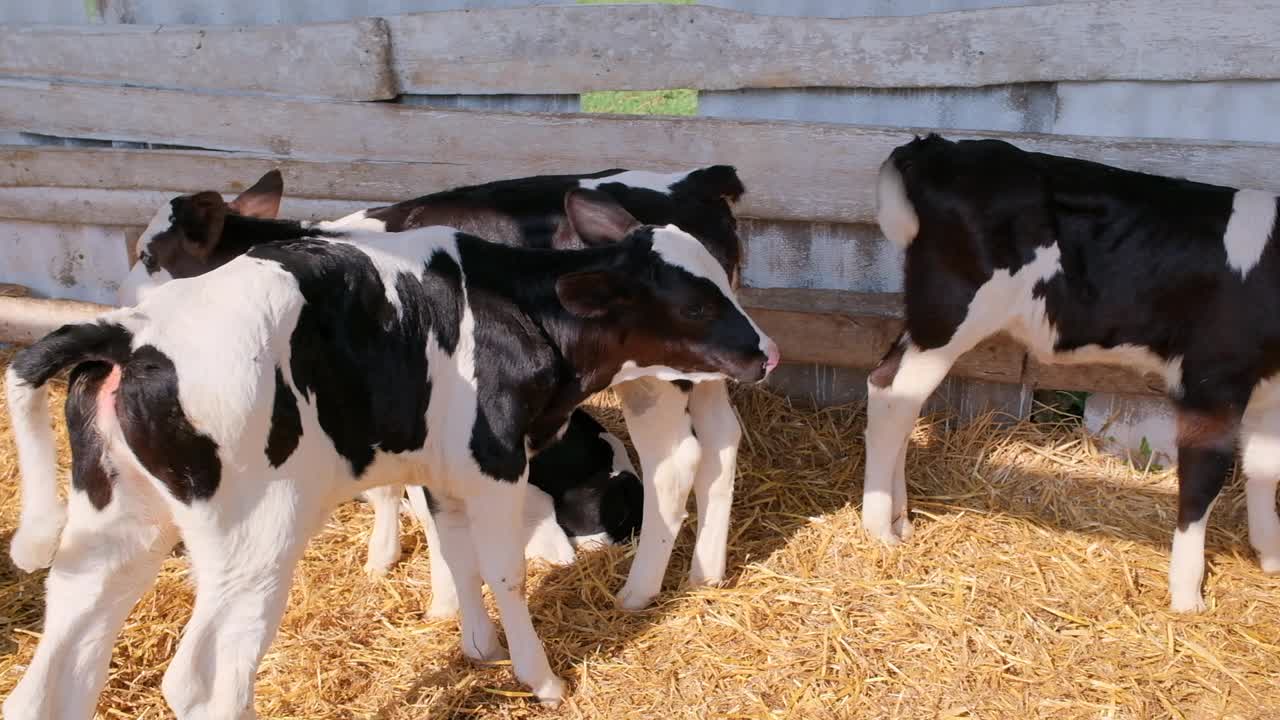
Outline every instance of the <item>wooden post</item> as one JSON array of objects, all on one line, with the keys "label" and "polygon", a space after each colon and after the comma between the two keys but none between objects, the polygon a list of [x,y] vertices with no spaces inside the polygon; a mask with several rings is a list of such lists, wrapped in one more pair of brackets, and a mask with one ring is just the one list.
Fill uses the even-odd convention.
[{"label": "wooden post", "polygon": [[27,290],[23,285],[0,285],[0,343],[32,344],[50,332],[65,324],[88,321],[105,312],[116,309],[110,306],[71,300],[59,300],[30,298]]}]

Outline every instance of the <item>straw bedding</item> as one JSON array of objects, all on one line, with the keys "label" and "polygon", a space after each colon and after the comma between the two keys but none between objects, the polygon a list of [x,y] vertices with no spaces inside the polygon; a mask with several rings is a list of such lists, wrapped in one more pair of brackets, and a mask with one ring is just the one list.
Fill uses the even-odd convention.
[{"label": "straw bedding", "polygon": [[[1192,618],[1167,612],[1167,550],[1175,508],[1172,472],[1140,469],[1100,453],[1078,429],[1065,425],[976,423],[945,433],[938,421],[919,424],[908,463],[917,534],[903,548],[881,548],[857,530],[864,416],[857,406],[808,411],[761,390],[739,390],[735,399],[746,428],[730,544],[730,578],[725,588],[685,590],[678,586],[689,565],[690,529],[682,533],[659,605],[641,614],[618,611],[610,603],[631,561],[628,547],[592,552],[570,568],[530,567],[530,605],[552,662],[571,684],[571,699],[557,712],[531,705],[506,667],[475,667],[461,658],[454,621],[427,621],[428,567],[420,531],[404,522],[405,560],[385,581],[368,581],[361,571],[372,513],[359,502],[343,506],[311,545],[296,577],[286,619],[258,675],[257,708],[263,718],[585,717],[590,718],[1280,718],[1280,579],[1263,577],[1247,544],[1242,488],[1235,481],[1217,506],[1209,535],[1208,613]],[[183,560],[175,555],[130,618],[117,644],[99,713],[105,718],[170,718],[157,688],[193,601]],[[43,605],[43,574],[21,576],[5,557],[0,563],[0,695],[7,695],[36,646]],[[0,411],[0,540],[6,548],[17,518],[17,468],[7,415]],[[620,428],[619,416],[605,395],[596,404],[610,427]]]}]

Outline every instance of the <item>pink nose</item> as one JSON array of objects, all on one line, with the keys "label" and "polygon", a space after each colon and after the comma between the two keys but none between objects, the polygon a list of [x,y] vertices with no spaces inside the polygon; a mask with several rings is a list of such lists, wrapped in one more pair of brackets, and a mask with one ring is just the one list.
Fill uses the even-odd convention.
[{"label": "pink nose", "polygon": [[780,354],[778,346],[772,339],[766,338],[765,352],[767,357],[765,365],[766,374],[772,371],[780,363]]}]

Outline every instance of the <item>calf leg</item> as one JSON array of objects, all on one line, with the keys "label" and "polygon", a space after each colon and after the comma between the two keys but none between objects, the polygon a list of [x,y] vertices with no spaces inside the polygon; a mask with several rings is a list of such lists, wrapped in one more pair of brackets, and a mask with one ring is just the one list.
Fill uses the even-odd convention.
[{"label": "calf leg", "polygon": [[691,586],[715,585],[723,582],[738,450],[741,437],[741,427],[729,398],[726,382],[718,381],[697,383],[691,391],[688,405],[701,453],[694,480],[694,491],[697,504],[698,525],[689,578]]},{"label": "calf leg", "polygon": [[110,502],[100,510],[93,507],[84,491],[72,491],[68,518],[46,582],[46,607],[43,631],[35,653],[20,681],[4,703],[3,716],[8,720],[71,720],[92,718],[107,673],[112,647],[124,621],[142,593],[150,587],[164,559],[178,539],[162,499],[143,477],[120,471],[112,484]]},{"label": "calf leg", "polygon": [[[220,517],[215,513],[231,514],[225,505],[219,508],[216,501],[180,513],[178,520],[191,560],[197,588],[194,611],[162,682],[163,695],[179,720],[246,720],[254,717],[254,683],[259,663],[275,635],[284,612],[293,572],[309,538],[317,532],[331,508],[316,494],[301,486],[310,482],[276,479],[265,483],[255,478],[262,497],[237,499],[236,509],[247,508],[240,517]],[[224,486],[218,500],[227,500],[228,484],[241,489],[251,484],[224,476]]]},{"label": "calf leg", "polygon": [[523,554],[521,521],[526,482],[524,478],[515,484],[477,476],[472,487],[482,487],[466,499],[467,518],[470,525],[472,543],[478,557],[480,571],[497,604],[507,638],[514,673],[521,682],[527,685],[541,702],[552,705],[558,704],[563,696],[563,683],[550,668],[543,645],[533,626],[525,597],[525,559]]},{"label": "calf leg", "polygon": [[1240,411],[1227,408],[1202,409],[1201,405],[1190,407],[1184,404],[1178,408],[1178,453],[1179,501],[1177,527],[1173,537],[1169,581],[1172,609],[1177,612],[1196,612],[1206,609],[1200,589],[1204,574],[1205,536],[1209,514],[1231,468],[1240,424]]},{"label": "calf leg", "polygon": [[406,491],[411,512],[422,525],[426,536],[430,570],[432,597],[427,616],[431,618],[443,618],[455,616],[459,609],[457,591],[448,565],[441,550],[441,543],[435,520],[427,499],[427,491],[422,486],[409,486]]},{"label": "calf leg", "polygon": [[628,429],[640,460],[644,486],[643,516],[637,551],[627,580],[616,599],[618,606],[635,611],[646,607],[659,592],[675,541],[686,513],[687,500],[701,453],[700,446],[692,431],[687,398],[683,392],[668,382],[644,379],[617,386]]},{"label": "calf leg", "polygon": [[401,500],[404,494],[404,487],[400,485],[389,485],[370,489],[364,493],[374,511],[374,522],[368,545],[367,561],[364,567],[365,572],[372,577],[384,577],[399,559],[401,554],[399,515]]},{"label": "calf leg", "polygon": [[[508,658],[505,649],[500,645],[495,627],[485,607],[482,592],[482,582],[472,533],[466,512],[453,501],[445,501],[444,505],[435,509],[433,523],[437,537],[429,538],[429,542],[439,545],[441,556],[452,580],[451,587],[455,592],[454,601],[461,611],[461,650],[466,657],[479,662],[499,661]],[[437,587],[433,569],[433,593]]]},{"label": "calf leg", "polygon": [[909,540],[913,532],[913,526],[909,517],[907,505],[907,488],[905,472],[905,461],[908,442],[902,444],[896,464],[893,491],[893,520],[892,531],[903,541]]},{"label": "calf leg", "polygon": [[1258,554],[1262,570],[1268,574],[1280,574],[1280,518],[1276,510],[1276,489],[1280,476],[1280,406],[1272,406],[1257,412],[1251,407],[1246,413],[1243,430],[1242,468],[1246,479],[1246,496],[1250,542]]},{"label": "calf leg", "polygon": [[896,544],[910,535],[910,525],[907,516],[905,469],[905,456],[910,435],[924,403],[945,377],[955,360],[978,341],[971,336],[964,340],[959,336],[946,346],[930,350],[919,349],[905,333],[868,377],[868,412],[866,434],[866,464],[862,516],[863,527],[873,537],[887,544]]}]

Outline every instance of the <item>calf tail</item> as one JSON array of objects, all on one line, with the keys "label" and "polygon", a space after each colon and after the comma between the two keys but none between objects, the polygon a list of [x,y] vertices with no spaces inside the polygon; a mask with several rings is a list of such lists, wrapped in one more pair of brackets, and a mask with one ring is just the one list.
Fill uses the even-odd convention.
[{"label": "calf tail", "polygon": [[59,542],[67,511],[58,495],[56,472],[57,457],[46,384],[51,377],[66,367],[92,360],[101,360],[117,364],[128,354],[130,334],[118,324],[94,323],[65,325],[16,355],[6,373],[6,397],[17,448],[21,481],[21,511],[19,527],[12,540],[11,557],[16,566],[28,572],[49,566]]},{"label": "calf tail", "polygon": [[919,219],[914,206],[909,198],[901,170],[898,165],[903,148],[897,148],[880,167],[877,185],[877,221],[885,237],[904,251],[915,238],[919,230]]}]

